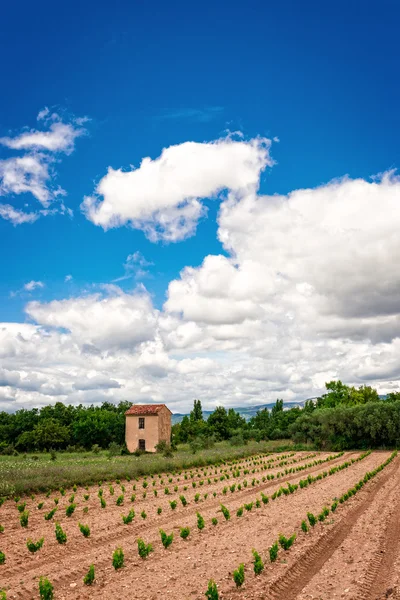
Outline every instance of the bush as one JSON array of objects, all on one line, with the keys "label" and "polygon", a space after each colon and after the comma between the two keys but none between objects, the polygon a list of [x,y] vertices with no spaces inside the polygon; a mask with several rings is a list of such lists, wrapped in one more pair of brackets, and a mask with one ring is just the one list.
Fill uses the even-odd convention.
[{"label": "bush", "polygon": [[84,577],[83,579],[83,583],[86,585],[92,585],[95,579],[95,571],[94,566],[95,565],[91,564],[87,573]]},{"label": "bush", "polygon": [[182,527],[184,528],[180,528],[180,537],[183,539],[187,539],[190,533],[190,528],[188,527]]},{"label": "bush", "polygon": [[183,506],[186,506],[187,505],[187,501],[184,495],[180,495],[179,497]]},{"label": "bush", "polygon": [[54,596],[54,590],[53,586],[50,581],[46,578],[44,577],[40,577],[39,584],[39,589],[40,599],[43,600],[53,600]]},{"label": "bush", "polygon": [[159,516],[162,512],[162,509],[163,508],[159,507],[157,509],[157,513]]},{"label": "bush", "polygon": [[293,534],[290,538],[286,538],[285,536],[281,534],[278,539],[281,546],[285,551],[289,550],[296,538],[296,534]]},{"label": "bush", "polygon": [[116,501],[116,505],[118,506],[122,505],[124,500],[124,496],[122,495],[118,496],[118,497]]},{"label": "bush", "polygon": [[201,514],[197,512],[196,514],[197,518],[197,526],[200,531],[205,528],[205,523],[204,519],[201,515]]},{"label": "bush", "polygon": [[70,503],[66,509],[66,516],[69,517],[74,513],[76,506],[76,504],[75,503]]},{"label": "bush", "polygon": [[311,527],[314,527],[316,525],[317,521],[316,517],[311,513],[307,513],[307,517]]},{"label": "bush", "polygon": [[57,507],[56,507],[44,515],[44,519],[47,521],[52,519],[57,510]]},{"label": "bush", "polygon": [[304,519],[301,523],[301,528],[304,533],[307,533],[309,530],[309,528],[306,521]]},{"label": "bush", "polygon": [[279,547],[277,542],[276,542],[270,547],[269,552],[270,560],[271,562],[275,562],[277,558],[278,554]]},{"label": "bush", "polygon": [[243,506],[242,506],[238,508],[236,513],[237,517],[241,517],[243,514]]},{"label": "bush", "polygon": [[170,535],[166,534],[166,533],[164,530],[160,529],[160,534],[162,543],[165,549],[166,549],[172,544],[174,536],[172,532]]},{"label": "bush", "polygon": [[264,568],[264,564],[258,552],[254,549],[253,548],[252,552],[254,559],[254,564],[253,562],[255,576],[256,575],[260,575]]},{"label": "bush", "polygon": [[6,559],[5,552],[4,554],[1,550],[0,553],[0,565],[5,563]]},{"label": "bush", "polygon": [[211,579],[208,583],[208,587],[206,592],[205,595],[207,599],[208,600],[219,600],[219,597],[216,583],[212,580]]},{"label": "bush", "polygon": [[237,569],[233,571],[233,578],[235,583],[237,587],[241,587],[243,585],[245,578],[244,568],[244,564],[242,562]]},{"label": "bush", "polygon": [[175,510],[177,506],[177,502],[175,499],[174,501],[170,501],[170,506],[172,510]]},{"label": "bush", "polygon": [[26,502],[23,503],[19,505],[17,505],[17,509],[19,513],[23,513],[25,509],[26,505]]},{"label": "bush", "polygon": [[213,526],[216,526],[218,523],[218,519],[214,517],[214,518],[211,519],[211,522]]},{"label": "bush", "polygon": [[56,523],[55,531],[55,535],[57,540],[59,544],[65,544],[67,541],[67,536],[66,534],[59,523]]},{"label": "bush", "polygon": [[43,508],[44,504],[44,502],[42,502],[37,505],[37,509],[40,510]]},{"label": "bush", "polygon": [[90,529],[88,525],[84,525],[80,523],[78,525],[80,530],[84,537],[88,538],[89,536],[90,538]]},{"label": "bush", "polygon": [[121,547],[119,547],[113,552],[112,559],[112,564],[115,570],[117,570],[123,567],[124,565],[124,553]]},{"label": "bush", "polygon": [[91,449],[94,454],[99,454],[100,452],[100,446],[98,444],[94,444]]},{"label": "bush", "polygon": [[24,528],[28,527],[29,515],[29,511],[23,511],[21,515],[20,516],[20,521],[21,527],[25,527]]},{"label": "bush", "polygon": [[106,502],[102,496],[100,499],[101,508],[103,509],[106,508]]},{"label": "bush", "polygon": [[224,516],[226,520],[229,520],[230,518],[230,513],[228,509],[222,503],[220,509]]},{"label": "bush", "polygon": [[42,548],[44,542],[44,538],[42,537],[37,543],[33,542],[30,538],[28,539],[26,544],[28,549],[31,553],[35,553]]},{"label": "bush", "polygon": [[0,590],[0,600],[7,600],[7,598],[5,590]]},{"label": "bush", "polygon": [[122,519],[124,524],[128,524],[132,522],[135,516],[135,512],[132,508],[132,510],[130,510],[127,516],[122,515]]},{"label": "bush", "polygon": [[110,458],[117,456],[120,456],[122,453],[122,448],[115,442],[111,442],[108,447],[108,451],[107,455],[109,459]]},{"label": "bush", "polygon": [[143,539],[139,538],[137,541],[138,547],[138,551],[139,555],[142,559],[146,559],[151,552],[153,551],[153,547],[150,543],[146,545]]}]

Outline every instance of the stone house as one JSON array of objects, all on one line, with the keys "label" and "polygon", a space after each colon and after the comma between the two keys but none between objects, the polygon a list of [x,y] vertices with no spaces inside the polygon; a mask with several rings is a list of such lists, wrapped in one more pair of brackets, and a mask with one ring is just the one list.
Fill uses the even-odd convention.
[{"label": "stone house", "polygon": [[150,452],[155,452],[157,443],[163,440],[170,444],[171,436],[171,412],[165,404],[150,404],[146,405],[134,405],[126,411],[125,415],[126,419],[126,445],[130,453],[138,449]]}]

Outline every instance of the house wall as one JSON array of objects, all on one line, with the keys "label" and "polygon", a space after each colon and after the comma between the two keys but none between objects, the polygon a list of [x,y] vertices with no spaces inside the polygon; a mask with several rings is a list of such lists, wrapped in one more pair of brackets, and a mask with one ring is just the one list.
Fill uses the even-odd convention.
[{"label": "house wall", "polygon": [[133,452],[138,449],[139,443],[139,439],[145,439],[146,443],[146,451],[155,452],[155,447],[159,440],[159,415],[142,415],[145,419],[145,429],[139,429],[139,419],[140,415],[126,415],[126,444],[129,452]]},{"label": "house wall", "polygon": [[159,412],[159,441],[163,440],[170,443],[171,439],[171,414],[169,410],[164,406]]}]

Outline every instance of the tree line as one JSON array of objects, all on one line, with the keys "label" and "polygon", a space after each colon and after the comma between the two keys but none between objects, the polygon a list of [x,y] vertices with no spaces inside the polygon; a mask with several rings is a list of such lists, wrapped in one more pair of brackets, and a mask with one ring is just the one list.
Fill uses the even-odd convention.
[{"label": "tree line", "polygon": [[[271,410],[261,409],[248,421],[235,410],[217,406],[207,419],[203,416],[201,400],[195,399],[192,412],[172,427],[172,446],[182,443],[189,443],[193,451],[211,446],[215,441],[229,440],[232,445],[241,445],[251,439],[262,440],[290,438],[299,443],[310,443],[319,448],[329,448],[337,450],[358,448],[398,447],[400,443],[400,392],[394,392],[381,398],[375,389],[369,386],[354,387],[345,385],[340,380],[326,383],[326,393],[320,397],[306,401],[304,405],[285,410],[283,399],[278,399]],[[49,450],[107,448],[112,444],[123,447],[125,440],[125,412],[132,404],[125,401],[115,405],[106,401],[98,406],[74,406],[57,402],[54,406],[19,410],[14,413],[0,412],[0,452],[4,453]]]}]

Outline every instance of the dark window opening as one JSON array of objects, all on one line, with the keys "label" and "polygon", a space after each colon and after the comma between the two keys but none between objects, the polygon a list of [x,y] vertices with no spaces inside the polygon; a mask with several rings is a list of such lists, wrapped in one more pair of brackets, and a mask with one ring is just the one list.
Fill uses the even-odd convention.
[{"label": "dark window opening", "polygon": [[146,444],[144,439],[139,439],[139,450],[145,451],[146,449]]},{"label": "dark window opening", "polygon": [[145,427],[145,418],[142,417],[141,419],[139,416],[139,429],[144,429]]}]

